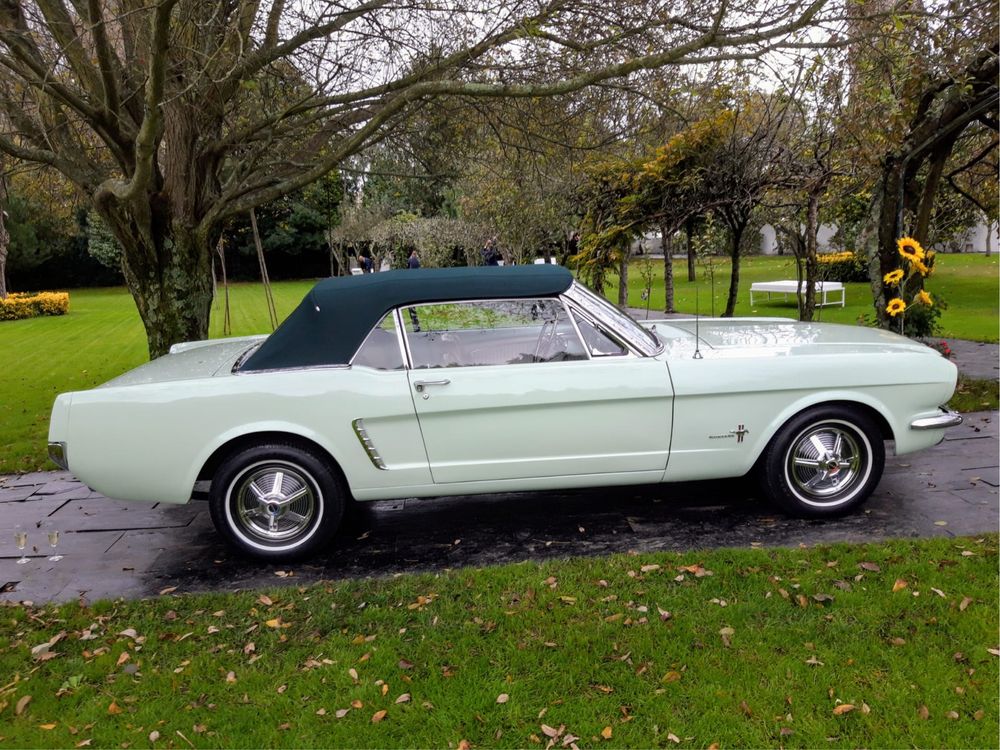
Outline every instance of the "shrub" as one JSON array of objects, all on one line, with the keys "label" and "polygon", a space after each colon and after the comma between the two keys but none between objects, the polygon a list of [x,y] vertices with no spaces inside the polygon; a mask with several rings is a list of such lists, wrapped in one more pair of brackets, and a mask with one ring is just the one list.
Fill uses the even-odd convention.
[{"label": "shrub", "polygon": [[843,251],[843,252],[819,254],[817,260],[820,278],[824,280],[842,282],[863,282],[868,281],[868,273],[865,260],[851,251]]},{"label": "shrub", "polygon": [[12,293],[5,299],[0,299],[0,320],[13,320],[24,319],[46,315],[62,315],[67,313],[69,304],[69,294],[65,292],[42,292],[35,294]]}]

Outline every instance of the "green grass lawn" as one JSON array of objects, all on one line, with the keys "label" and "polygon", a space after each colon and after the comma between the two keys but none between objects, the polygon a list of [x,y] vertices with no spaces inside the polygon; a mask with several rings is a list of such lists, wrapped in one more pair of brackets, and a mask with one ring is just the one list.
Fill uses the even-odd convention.
[{"label": "green grass lawn", "polygon": [[998,725],[997,537],[944,539],[793,549],[744,549],[564,560],[295,587],[293,575],[280,590],[231,594],[166,595],[147,601],[0,609],[0,743],[5,747],[462,747],[546,747],[553,735],[556,747],[996,747]]},{"label": "green grass lawn", "polygon": [[[926,284],[932,295],[940,295],[948,305],[940,320],[942,336],[982,341],[997,342],[1000,335],[1000,270],[997,257],[967,254],[937,254],[934,273]],[[754,256],[741,259],[741,282],[736,314],[740,316],[770,316],[797,317],[795,298],[791,295],[786,303],[776,295],[769,303],[762,294],[751,309],[749,302],[750,283],[796,278],[795,264],[792,257]],[[696,282],[687,282],[687,260],[674,260],[675,306],[679,312],[694,314],[696,309],[695,290],[698,289],[698,306],[702,315],[712,315],[713,305],[716,316],[723,312],[728,294],[730,263],[728,259],[714,258],[715,286],[713,296],[705,265],[698,265]],[[866,283],[848,283],[846,287],[846,306],[817,307],[818,319],[829,322],[855,324],[862,315],[873,316],[870,286]],[[643,259],[636,259],[629,268],[629,306],[645,309],[647,304],[640,296],[646,284],[641,272]],[[653,280],[649,303],[651,314],[662,312],[664,305],[663,262],[658,259],[651,261]],[[617,300],[617,277],[607,293]]]},{"label": "green grass lawn", "polygon": [[[0,370],[0,434],[5,435],[0,451],[0,474],[50,467],[44,451],[50,407],[56,393],[95,386],[145,361],[146,355],[145,335],[133,302],[125,289],[81,289],[72,291],[68,316],[0,322],[0,351],[7,355],[8,366]],[[996,341],[999,324],[997,258],[968,255],[940,255],[929,287],[935,293],[940,292],[950,303],[941,320],[948,336]],[[753,281],[795,277],[791,259],[776,257],[752,257],[744,259],[738,315],[795,316],[795,304],[760,304],[750,311],[747,290]],[[231,305],[234,336],[269,332],[263,289],[259,284],[237,284],[231,288]],[[685,261],[675,261],[677,305],[682,312],[695,312],[694,289],[699,286],[701,314],[711,314],[710,288],[700,267],[697,284],[687,283]],[[866,284],[850,284],[847,291],[847,308],[822,308],[821,320],[851,323],[871,309]],[[285,318],[312,285],[312,281],[276,282],[274,292],[279,318]],[[729,266],[725,260],[716,259],[716,313],[722,313],[727,288]],[[637,259],[630,271],[631,306],[646,307],[640,296],[644,283],[639,269],[645,261]],[[653,262],[654,280],[650,309],[655,312],[663,309],[662,261]],[[222,303],[217,300],[213,311],[211,336],[222,336]]]}]

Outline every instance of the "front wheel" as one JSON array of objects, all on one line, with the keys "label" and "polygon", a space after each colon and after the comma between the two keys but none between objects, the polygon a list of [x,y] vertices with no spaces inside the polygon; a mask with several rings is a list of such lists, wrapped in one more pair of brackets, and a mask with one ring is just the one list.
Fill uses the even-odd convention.
[{"label": "front wheel", "polygon": [[798,415],[787,423],[769,444],[760,467],[760,482],[765,495],[775,504],[796,515],[818,517],[839,515],[862,503],[873,491],[881,478],[885,459],[885,448],[880,430],[871,418],[856,409],[838,406],[812,408]]},{"label": "front wheel", "polygon": [[224,461],[213,478],[210,496],[210,511],[217,530],[230,544],[244,554],[272,562],[284,562],[307,556],[328,543],[337,529],[343,514],[344,494],[337,479],[326,462],[310,452],[294,446],[281,444],[264,444],[238,451]]}]

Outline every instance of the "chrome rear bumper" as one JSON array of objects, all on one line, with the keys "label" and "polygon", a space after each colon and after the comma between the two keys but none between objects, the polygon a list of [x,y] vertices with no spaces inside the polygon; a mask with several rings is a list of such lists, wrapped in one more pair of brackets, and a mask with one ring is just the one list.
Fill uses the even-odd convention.
[{"label": "chrome rear bumper", "polygon": [[939,415],[917,419],[910,423],[910,428],[914,430],[930,430],[943,429],[960,425],[963,421],[962,416],[957,413],[942,408],[942,413]]},{"label": "chrome rear bumper", "polygon": [[62,442],[48,442],[48,454],[50,459],[63,470],[68,470],[66,443]]}]

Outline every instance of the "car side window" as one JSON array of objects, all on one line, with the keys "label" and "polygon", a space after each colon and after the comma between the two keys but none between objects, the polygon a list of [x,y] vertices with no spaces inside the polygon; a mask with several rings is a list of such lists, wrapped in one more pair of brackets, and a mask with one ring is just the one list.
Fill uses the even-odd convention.
[{"label": "car side window", "polygon": [[514,300],[488,300],[411,306],[402,310],[403,326],[414,369],[539,363],[588,359],[586,351],[561,302],[554,299],[518,299]]},{"label": "car side window", "polygon": [[404,363],[399,345],[393,312],[389,312],[371,332],[362,344],[352,361],[352,365],[368,367],[379,370],[399,370],[404,369]]},{"label": "car side window", "polygon": [[585,343],[593,357],[620,356],[627,354],[627,348],[619,343],[574,310],[573,317],[579,329]]}]

